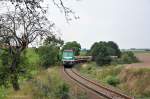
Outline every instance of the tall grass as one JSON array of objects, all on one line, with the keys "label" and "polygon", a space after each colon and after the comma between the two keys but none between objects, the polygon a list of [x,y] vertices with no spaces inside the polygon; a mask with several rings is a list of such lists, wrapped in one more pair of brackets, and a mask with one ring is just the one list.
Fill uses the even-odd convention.
[{"label": "tall grass", "polygon": [[82,75],[90,77],[93,79],[97,79],[96,80],[101,82],[102,83],[112,85],[120,89],[127,94],[132,95],[130,96],[135,96],[136,98],[143,99],[149,99],[150,97],[150,78],[149,80],[150,74],[150,69],[148,68],[126,68],[122,65],[110,66],[106,66],[100,67],[95,64],[96,63],[92,63],[94,62],[86,64],[78,65],[77,68],[81,73]]},{"label": "tall grass", "polygon": [[16,92],[11,89],[9,89],[8,95],[4,98],[7,99],[15,99],[16,97],[20,99],[24,98],[27,99],[87,99],[86,95],[87,94],[79,90],[78,90],[76,94],[75,90],[71,90],[69,85],[65,83],[63,79],[62,79],[59,71],[59,67],[55,66],[57,67],[52,67],[46,70],[43,70],[31,80],[22,84],[21,86],[21,90]]},{"label": "tall grass", "polygon": [[14,91],[10,89],[8,96],[5,98],[11,99],[17,97],[23,97],[29,99],[68,99],[69,97],[68,92],[69,94],[69,86],[62,80],[60,76],[58,67],[52,67],[54,68],[49,68],[51,69],[41,71],[38,75],[31,80],[22,84],[21,85],[21,90],[16,92],[17,91]]},{"label": "tall grass", "polygon": [[124,70],[119,74],[119,77],[122,83],[117,87],[121,87],[119,88],[123,89],[133,95],[137,97],[143,97],[141,98],[148,97],[150,98],[150,78],[149,80],[150,74],[150,69],[148,68],[129,68]]},{"label": "tall grass", "polygon": [[93,63],[86,64],[80,65],[82,66],[77,66],[77,68],[82,72],[80,73],[86,74],[91,77],[99,80],[103,82],[106,82],[106,78],[108,78],[108,76],[114,76],[114,77],[118,75],[122,69],[124,67],[122,65],[114,66],[108,66],[104,67],[106,66],[101,67],[97,66],[95,62],[91,62]]}]

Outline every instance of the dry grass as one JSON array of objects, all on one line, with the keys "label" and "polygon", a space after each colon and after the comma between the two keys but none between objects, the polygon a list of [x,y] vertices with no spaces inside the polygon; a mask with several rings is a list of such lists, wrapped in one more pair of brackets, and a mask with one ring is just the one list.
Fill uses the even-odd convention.
[{"label": "dry grass", "polygon": [[148,68],[130,68],[126,69],[122,70],[122,71],[119,75],[119,77],[122,83],[118,86],[122,89],[137,97],[150,97],[150,77],[149,79],[150,75],[150,69]]},{"label": "dry grass", "polygon": [[60,89],[65,86],[66,90],[66,93],[69,87],[68,85],[64,83],[64,82],[61,78],[60,76],[58,67],[52,67],[54,68],[49,68],[51,69],[41,71],[38,75],[31,80],[23,83],[21,85],[21,90],[17,91],[17,92],[12,89],[10,89],[6,98],[9,99],[60,99],[61,95],[60,96],[61,91],[64,91]]},{"label": "dry grass", "polygon": [[90,63],[88,64],[84,64],[80,66],[77,66],[77,68],[83,75],[91,78],[92,79],[96,79],[96,80],[106,84],[107,83],[106,81],[109,76],[116,77],[119,79],[120,83],[119,83],[115,86],[123,91],[123,92],[132,96],[134,96],[140,99],[149,99],[150,97],[150,68],[143,68],[145,67],[137,68],[133,67],[127,68],[126,67],[121,65],[115,66],[109,66],[99,67],[94,63]]},{"label": "dry grass", "polygon": [[46,70],[41,70],[34,78],[29,81],[25,82],[21,84],[21,90],[17,91],[17,92],[12,89],[9,89],[8,92],[7,96],[3,99],[87,99],[86,94],[86,93],[81,90],[80,89],[79,87],[75,86],[70,88],[70,86],[64,82],[62,78],[61,77],[59,67],[55,66],[57,67],[52,67]]}]

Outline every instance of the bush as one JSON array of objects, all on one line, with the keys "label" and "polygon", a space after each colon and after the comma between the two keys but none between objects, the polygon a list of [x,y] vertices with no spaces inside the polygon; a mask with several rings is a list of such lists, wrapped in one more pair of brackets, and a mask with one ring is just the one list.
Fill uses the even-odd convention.
[{"label": "bush", "polygon": [[101,66],[110,64],[111,61],[111,57],[107,55],[106,55],[103,53],[98,53],[100,54],[96,57],[96,61],[97,65]]},{"label": "bush", "polygon": [[113,58],[111,63],[112,65],[123,64],[129,64],[139,62],[139,61],[136,57],[133,52],[129,51],[127,52],[122,52],[122,54],[120,58]]},{"label": "bush", "polygon": [[[68,84],[65,83],[61,76],[59,72],[59,67],[57,66],[49,68],[46,70],[42,70],[33,78],[29,81],[22,83],[22,89],[16,92],[17,91],[12,91],[8,90],[8,92],[7,96],[10,97],[12,98],[10,99],[15,99],[16,96],[25,96],[22,98],[29,99],[66,99],[70,98],[69,96],[70,92],[70,88]],[[0,99],[1,99],[1,97],[0,95]],[[0,94],[1,95],[1,92]]]},{"label": "bush", "polygon": [[67,84],[63,83],[58,86],[58,90],[55,94],[58,96],[56,97],[61,97],[61,99],[68,99],[69,97],[68,92],[69,94],[69,86]]},{"label": "bush", "polygon": [[59,48],[54,46],[43,46],[39,48],[38,51],[40,59],[40,63],[43,67],[47,68],[51,65],[53,65],[60,61],[59,58],[60,58],[59,53]]},{"label": "bush", "polygon": [[113,76],[107,76],[106,78],[106,82],[111,85],[114,86],[115,86],[120,83],[119,79],[117,77]]},{"label": "bush", "polygon": [[121,63],[125,63],[128,64],[138,62],[138,60],[135,56],[133,52],[127,51],[129,52],[123,52],[120,60]]},{"label": "bush", "polygon": [[[11,76],[12,78],[12,72],[10,68],[10,66],[12,62],[12,56],[7,52],[10,50],[6,49],[2,51],[1,50],[0,59],[0,86],[9,87],[10,87],[10,85],[12,80]],[[25,50],[22,54],[21,52],[21,55],[19,59],[17,61],[18,63],[17,68],[15,72],[17,74],[19,81],[22,76],[23,79],[26,75],[28,63],[25,55]],[[21,61],[18,61],[19,60]]]}]

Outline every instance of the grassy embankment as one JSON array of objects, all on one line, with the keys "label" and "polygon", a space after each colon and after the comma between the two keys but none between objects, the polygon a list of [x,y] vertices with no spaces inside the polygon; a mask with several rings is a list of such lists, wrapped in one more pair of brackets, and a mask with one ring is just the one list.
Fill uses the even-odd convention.
[{"label": "grassy embankment", "polygon": [[114,86],[115,87],[117,87],[117,89],[121,89],[124,93],[134,96],[140,99],[149,99],[150,97],[150,78],[149,80],[150,74],[150,69],[146,68],[124,68],[126,67],[122,65],[118,65],[112,66],[114,65],[109,66],[105,66],[101,67],[96,65],[96,63],[92,62],[90,63],[83,64],[79,66],[77,66],[77,68],[81,73],[83,75],[96,80],[101,83]]},{"label": "grassy embankment", "polygon": [[34,49],[27,49],[26,55],[28,62],[28,73],[25,77],[21,77],[19,80],[20,85],[21,89],[18,91],[17,92],[12,89],[11,87],[7,88],[0,87],[0,99],[37,99],[62,99],[60,98],[67,99],[86,99],[86,93],[85,93],[77,88],[72,88],[67,84],[64,81],[61,77],[59,66],[54,66],[47,69],[43,69],[40,65],[39,67],[39,57],[37,53],[36,53]]}]

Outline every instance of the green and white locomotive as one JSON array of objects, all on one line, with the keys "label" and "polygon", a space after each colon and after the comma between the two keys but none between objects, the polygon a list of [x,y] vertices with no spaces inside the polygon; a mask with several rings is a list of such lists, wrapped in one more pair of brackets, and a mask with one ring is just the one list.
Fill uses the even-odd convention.
[{"label": "green and white locomotive", "polygon": [[75,55],[73,50],[64,50],[63,53],[62,58],[62,62],[65,67],[70,67],[74,65],[76,60]]},{"label": "green and white locomotive", "polygon": [[91,60],[91,56],[75,56],[75,54],[73,50],[64,50],[62,56],[62,62],[65,67],[72,67],[74,64],[86,62]]}]

